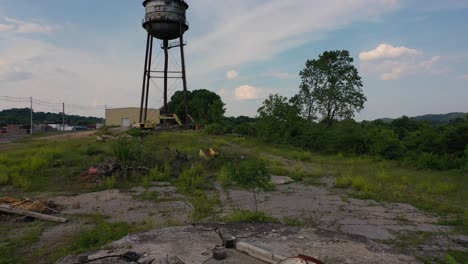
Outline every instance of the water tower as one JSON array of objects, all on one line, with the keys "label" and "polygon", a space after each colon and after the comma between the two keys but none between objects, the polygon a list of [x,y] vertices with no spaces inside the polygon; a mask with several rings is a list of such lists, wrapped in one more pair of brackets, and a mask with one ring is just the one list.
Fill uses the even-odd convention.
[{"label": "water tower", "polygon": [[[146,0],[142,3],[145,8],[145,17],[143,20],[143,28],[145,28],[148,34],[147,37],[145,65],[143,80],[140,113],[140,123],[145,124],[147,120],[147,116],[150,81],[153,78],[164,79],[164,89],[163,100],[164,98],[163,114],[168,115],[168,78],[181,78],[183,82],[185,113],[184,121],[187,126],[188,122],[188,109],[187,86],[185,67],[184,44],[183,34],[189,29],[189,25],[186,19],[186,11],[190,6],[183,0]],[[161,47],[164,51],[164,70],[152,70],[153,52],[153,42],[154,38],[161,40]],[[168,71],[169,61],[169,50],[173,48],[180,48],[181,66],[181,71]]]}]

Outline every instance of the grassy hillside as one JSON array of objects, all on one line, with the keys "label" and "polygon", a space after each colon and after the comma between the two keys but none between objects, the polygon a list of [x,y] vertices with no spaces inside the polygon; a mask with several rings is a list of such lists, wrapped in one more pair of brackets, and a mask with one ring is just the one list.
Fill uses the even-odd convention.
[{"label": "grassy hillside", "polygon": [[[431,114],[412,117],[410,117],[410,119],[422,122],[427,122],[431,124],[440,125],[447,124],[454,120],[459,119],[464,119],[468,114],[468,113],[455,112],[457,113],[439,114]],[[382,119],[377,119],[386,123],[390,123],[396,119],[388,118],[380,118]]]},{"label": "grassy hillside", "polygon": [[[18,143],[10,147],[9,151],[0,153],[0,185],[12,186],[23,191],[74,192],[85,192],[90,190],[132,186],[158,180],[167,180],[176,179],[184,170],[199,164],[202,171],[212,179],[222,179],[226,167],[241,162],[245,159],[261,161],[266,164],[269,173],[276,175],[286,175],[315,185],[320,177],[334,176],[338,188],[353,188],[355,197],[384,201],[409,203],[425,210],[443,215],[447,222],[466,230],[468,226],[468,208],[466,202],[468,198],[468,173],[459,170],[439,171],[426,171],[401,166],[397,162],[362,156],[324,155],[287,146],[263,143],[248,137],[224,136],[214,136],[199,132],[187,132],[148,134],[137,131],[136,135],[143,136],[142,140],[134,138],[99,144],[96,144],[94,137],[62,141],[35,141]],[[80,182],[80,178],[89,166],[110,160],[118,160],[122,167],[147,167],[151,172],[139,171],[133,172],[130,178],[117,173],[98,185]],[[220,151],[221,155],[218,159],[207,161],[198,156],[199,150],[211,147]],[[200,203],[205,205],[211,201],[198,197]],[[188,159],[191,165],[184,168],[184,162]],[[179,164],[177,168],[171,167],[167,164]],[[190,184],[195,184],[193,180],[190,176]]]}]

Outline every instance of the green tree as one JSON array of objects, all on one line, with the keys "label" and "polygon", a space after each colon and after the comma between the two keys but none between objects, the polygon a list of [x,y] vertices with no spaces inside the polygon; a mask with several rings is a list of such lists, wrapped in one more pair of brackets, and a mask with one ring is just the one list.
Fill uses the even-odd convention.
[{"label": "green tree", "polygon": [[319,114],[323,122],[330,126],[334,120],[354,118],[355,113],[360,111],[364,108],[364,104],[367,100],[362,90],[362,81],[357,70],[353,64],[353,60],[347,50],[340,51],[327,51],[320,55],[318,59],[311,60],[307,60],[305,69],[300,72],[302,81],[299,94],[293,98],[293,101],[300,106],[301,110],[302,116],[309,120],[315,119]]},{"label": "green tree", "polygon": [[278,94],[270,94],[268,98],[264,101],[262,106],[258,110],[260,118],[273,118],[279,121],[288,121],[292,117],[297,116],[300,110],[294,105],[289,103],[287,97],[282,96]]},{"label": "green tree", "polygon": [[[211,91],[201,89],[201,90],[188,91],[188,111],[190,115],[194,118],[196,122],[204,125],[213,123],[221,121],[225,112],[225,105],[219,95]],[[182,91],[177,91],[171,98],[170,102],[168,104],[170,113],[176,113],[180,118],[185,117],[184,94]]]},{"label": "green tree", "polygon": [[240,186],[247,189],[252,191],[254,197],[255,207],[255,211],[258,211],[257,193],[260,191],[266,191],[271,189],[271,176],[267,172],[265,163],[259,160],[249,160],[241,162],[238,166],[234,167],[233,171],[231,173],[231,180]]},{"label": "green tree", "polygon": [[288,98],[277,94],[269,96],[263,103],[262,107],[258,108],[259,120],[260,120],[258,134],[266,139],[272,139],[275,141],[281,141],[286,142],[292,135],[296,134],[296,130],[300,127],[304,120],[298,116],[300,111],[296,105],[289,102]]}]

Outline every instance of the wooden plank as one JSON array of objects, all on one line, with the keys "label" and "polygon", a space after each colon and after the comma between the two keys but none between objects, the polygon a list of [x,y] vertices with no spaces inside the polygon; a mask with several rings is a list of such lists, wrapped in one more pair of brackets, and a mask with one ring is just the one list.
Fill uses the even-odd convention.
[{"label": "wooden plank", "polygon": [[238,242],[236,245],[236,249],[239,251],[246,253],[251,256],[258,259],[271,264],[276,264],[281,261],[287,259],[286,257],[279,255],[274,254],[274,253],[269,251],[244,242]]},{"label": "wooden plank", "polygon": [[12,214],[27,216],[35,218],[40,220],[53,222],[66,223],[68,220],[65,218],[52,216],[34,212],[29,211],[17,208],[15,208],[5,205],[0,205],[0,212],[4,212]]}]

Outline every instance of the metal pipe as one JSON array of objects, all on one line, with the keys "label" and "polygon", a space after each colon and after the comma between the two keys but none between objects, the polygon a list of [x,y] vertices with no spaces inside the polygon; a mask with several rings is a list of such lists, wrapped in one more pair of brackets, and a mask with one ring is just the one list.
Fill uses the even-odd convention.
[{"label": "metal pipe", "polygon": [[149,51],[150,39],[151,37],[149,33],[148,32],[147,39],[146,50],[145,57],[145,61],[143,77],[142,91],[140,108],[139,121],[140,125],[142,123],[144,104],[145,97],[146,79],[147,70],[148,60]]},{"label": "metal pipe", "polygon": [[146,97],[145,106],[144,119],[144,123],[146,123],[147,119],[148,106],[149,92],[150,82],[151,74],[150,72],[151,70],[153,45],[153,41],[154,39],[152,36],[150,42],[148,65],[147,77],[146,86]]},{"label": "metal pipe", "polygon": [[164,48],[165,57],[164,74],[164,113],[167,114],[168,114],[168,104],[167,100],[168,86],[168,40],[164,40],[163,42]]}]

